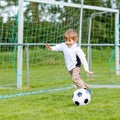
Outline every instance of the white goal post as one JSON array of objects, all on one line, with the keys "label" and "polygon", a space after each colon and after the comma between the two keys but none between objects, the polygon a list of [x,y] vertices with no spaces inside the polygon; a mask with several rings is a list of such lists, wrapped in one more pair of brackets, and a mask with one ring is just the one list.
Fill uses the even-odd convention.
[{"label": "white goal post", "polygon": [[[115,44],[116,50],[115,57],[116,71],[116,75],[119,75],[120,73],[119,62],[120,58],[119,53],[119,26],[118,27],[119,23],[119,10],[115,9],[107,8],[99,7],[95,6],[85,5],[84,4],[84,1],[82,1],[83,3],[77,4],[68,1],[68,2],[59,1],[51,0],[19,0],[19,12],[18,17],[19,15],[18,19],[19,23],[18,21],[18,44],[23,44],[23,40],[24,36],[23,33],[24,19],[23,15],[24,17],[24,2],[33,2],[42,3],[54,5],[66,6],[70,7],[86,9],[97,10],[99,13],[99,11],[108,12],[115,13]],[[22,64],[23,58],[22,45],[18,45],[18,53],[17,66],[18,64],[17,69],[17,88],[22,88]],[[79,37],[79,41],[81,44],[81,37]],[[82,26],[81,24],[80,29],[81,30],[82,30]],[[82,34],[81,31],[79,33],[79,35]],[[83,14],[82,11],[81,14]],[[81,20],[80,23],[82,22]]]},{"label": "white goal post", "polygon": [[[24,25],[23,20],[23,8],[24,0],[19,0],[19,4],[18,15],[18,44],[22,44],[23,42],[23,23]],[[22,69],[23,55],[23,51],[22,53],[23,49],[22,46],[18,46],[18,52],[17,56],[18,54],[17,61],[17,87],[18,89],[22,88]]]}]

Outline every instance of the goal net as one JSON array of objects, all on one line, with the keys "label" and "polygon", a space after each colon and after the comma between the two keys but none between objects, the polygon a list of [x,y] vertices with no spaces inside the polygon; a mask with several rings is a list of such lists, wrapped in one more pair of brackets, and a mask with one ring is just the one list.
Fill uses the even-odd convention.
[{"label": "goal net", "polygon": [[[72,81],[70,76],[65,67],[64,61],[63,54],[58,52],[52,52],[48,51],[45,47],[45,43],[49,43],[50,45],[54,45],[60,43],[64,41],[63,36],[65,31],[71,28],[77,31],[79,38],[78,43],[85,53],[89,64],[90,69],[94,72],[94,76],[88,76],[84,70],[82,66],[81,71],[81,78],[89,84],[97,85],[114,84],[119,85],[120,81],[116,75],[119,75],[119,39],[118,35],[119,25],[119,11],[116,9],[105,8],[103,7],[86,5],[82,3],[74,3],[70,1],[64,2],[65,1],[45,0],[22,0],[22,2],[19,2],[19,9],[18,16],[15,18],[10,19],[11,24],[9,24],[9,29],[7,26],[8,20],[5,25],[1,19],[1,25],[5,28],[10,30],[8,37],[6,32],[6,36],[2,37],[3,33],[4,32],[0,32],[1,41],[4,38],[11,39],[13,33],[16,37],[18,32],[17,41],[11,41],[12,45],[10,44],[1,44],[1,51],[3,50],[1,57],[1,66],[0,70],[5,73],[2,73],[3,77],[1,80],[1,84],[7,84],[12,81],[20,87],[22,86],[19,84],[28,85],[34,88],[46,89],[64,87],[72,85]],[[16,30],[14,33],[15,25],[16,20],[18,23],[18,31]],[[23,60],[18,58],[23,55]],[[5,56],[8,57],[5,64]],[[20,44],[12,44],[17,42]],[[8,64],[9,62],[13,65]]]}]

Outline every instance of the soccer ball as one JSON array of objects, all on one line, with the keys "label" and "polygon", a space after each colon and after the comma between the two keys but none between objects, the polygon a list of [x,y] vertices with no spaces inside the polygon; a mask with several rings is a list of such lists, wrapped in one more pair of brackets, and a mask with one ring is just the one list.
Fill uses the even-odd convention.
[{"label": "soccer ball", "polygon": [[72,98],[73,103],[78,106],[84,106],[89,104],[91,100],[91,94],[89,90],[85,89],[78,89],[74,91]]}]

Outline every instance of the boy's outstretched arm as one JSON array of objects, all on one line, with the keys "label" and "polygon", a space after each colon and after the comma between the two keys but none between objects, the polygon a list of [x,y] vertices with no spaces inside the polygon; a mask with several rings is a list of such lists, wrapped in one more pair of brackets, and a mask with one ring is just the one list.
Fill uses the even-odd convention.
[{"label": "boy's outstretched arm", "polygon": [[46,48],[49,50],[51,50],[51,46],[47,43],[46,44]]}]

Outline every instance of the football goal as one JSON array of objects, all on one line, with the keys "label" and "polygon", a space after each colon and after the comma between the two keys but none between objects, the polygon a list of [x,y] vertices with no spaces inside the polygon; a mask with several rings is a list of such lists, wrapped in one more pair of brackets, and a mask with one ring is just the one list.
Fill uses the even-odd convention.
[{"label": "football goal", "polygon": [[[114,84],[119,85],[120,83],[118,76],[120,74],[119,41],[119,10],[117,9],[108,8],[97,6],[89,5],[83,0],[74,3],[70,0],[66,2],[57,0],[19,0],[17,11],[13,17],[9,19],[4,24],[4,21],[0,21],[1,26],[0,39],[7,39],[7,41],[1,42],[1,56],[0,71],[2,71],[3,79],[1,79],[1,85],[9,84],[13,82],[18,88],[22,88],[22,86],[26,85],[34,87],[44,89],[68,86],[70,86],[72,83],[71,79],[65,67],[64,63],[64,59],[62,53],[53,52],[49,52],[45,47],[45,43],[49,43],[50,45],[54,45],[60,43],[64,41],[63,36],[65,31],[71,28],[77,31],[79,38],[78,43],[85,53],[89,64],[90,69],[95,73],[93,76],[89,76],[85,73],[83,68],[81,68],[81,76],[87,83],[92,84],[103,85]],[[6,28],[9,32],[9,37],[6,30],[6,34],[2,31]],[[49,83],[49,85],[45,84]],[[4,78],[6,81],[5,83]]]}]

